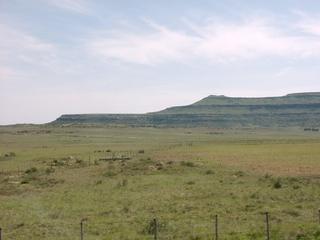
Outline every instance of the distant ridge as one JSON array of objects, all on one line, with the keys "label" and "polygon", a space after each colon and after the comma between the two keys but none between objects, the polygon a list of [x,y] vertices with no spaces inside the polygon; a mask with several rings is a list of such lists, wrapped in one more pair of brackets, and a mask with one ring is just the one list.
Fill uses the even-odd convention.
[{"label": "distant ridge", "polygon": [[286,95],[287,96],[316,96],[320,95],[320,92],[305,92],[303,93],[294,93]]},{"label": "distant ridge", "polygon": [[315,103],[319,103],[320,92],[315,92],[313,93],[295,93],[277,97],[229,97],[222,95],[211,95],[191,105],[202,105],[223,104],[253,104],[251,105],[260,104],[290,104]]},{"label": "distant ridge", "polygon": [[143,114],[81,114],[63,115],[53,122],[53,124],[98,124],[119,125],[142,126],[157,126],[180,127],[278,127],[318,127],[320,124],[320,92],[308,92],[306,93],[295,93],[284,96],[276,97],[229,97],[222,95],[211,95],[200,100],[190,105],[171,107],[158,112]]}]

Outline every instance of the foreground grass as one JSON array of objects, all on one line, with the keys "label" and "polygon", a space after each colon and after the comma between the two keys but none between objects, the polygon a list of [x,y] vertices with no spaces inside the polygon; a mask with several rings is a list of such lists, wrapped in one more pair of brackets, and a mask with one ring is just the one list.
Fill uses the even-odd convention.
[{"label": "foreground grass", "polygon": [[89,127],[54,127],[20,126],[0,128],[0,225],[3,229],[6,239],[56,239],[74,239],[79,237],[79,221],[85,217],[85,239],[152,239],[152,219],[156,217],[159,222],[159,239],[213,239],[213,216],[218,214],[221,239],[264,239],[264,211],[270,212],[271,220],[271,239],[320,239],[320,231],[317,212],[319,207],[320,185],[320,136],[316,133],[304,133],[298,130],[282,131],[257,130],[174,129]]}]

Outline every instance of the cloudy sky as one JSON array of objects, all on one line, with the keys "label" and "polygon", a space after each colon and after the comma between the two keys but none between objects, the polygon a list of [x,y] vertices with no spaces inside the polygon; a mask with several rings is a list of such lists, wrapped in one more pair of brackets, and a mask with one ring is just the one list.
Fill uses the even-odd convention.
[{"label": "cloudy sky", "polygon": [[173,105],[186,105],[211,94],[234,96],[276,96],[295,92],[320,91],[320,0],[271,0],[267,1],[251,0],[244,1],[232,0],[90,0],[0,0],[0,124],[23,123],[42,123],[50,121],[65,113],[140,113],[154,111]]}]

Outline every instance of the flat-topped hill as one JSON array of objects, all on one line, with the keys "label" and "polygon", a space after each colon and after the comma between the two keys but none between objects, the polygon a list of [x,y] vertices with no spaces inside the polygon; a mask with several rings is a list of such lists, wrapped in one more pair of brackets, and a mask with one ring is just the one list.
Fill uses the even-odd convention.
[{"label": "flat-topped hill", "polygon": [[320,103],[320,93],[316,92],[314,93],[301,93],[289,94],[285,96],[275,97],[252,97],[254,98],[246,97],[229,97],[221,95],[211,95],[191,105],[270,105],[293,104],[301,104]]},{"label": "flat-topped hill", "polygon": [[295,93],[280,97],[242,98],[244,97],[231,97],[211,95],[193,104],[185,106],[170,107],[162,111],[144,114],[79,114],[63,115],[53,122],[57,124],[100,124],[123,125],[148,126],[192,127],[289,127],[316,127],[320,125],[320,93]]}]

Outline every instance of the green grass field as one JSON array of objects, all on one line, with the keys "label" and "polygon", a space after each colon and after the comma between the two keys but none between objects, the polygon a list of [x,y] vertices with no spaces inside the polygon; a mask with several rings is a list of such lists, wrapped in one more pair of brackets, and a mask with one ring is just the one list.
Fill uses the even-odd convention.
[{"label": "green grass field", "polygon": [[276,130],[245,130],[193,128],[186,129],[99,127],[17,126],[13,127],[0,127],[0,226],[3,230],[3,239],[24,240],[57,240],[80,239],[79,220],[86,218],[84,225],[84,240],[105,239],[153,239],[153,217],[158,219],[159,239],[213,239],[214,216],[218,214],[220,239],[265,239],[265,217],[263,213],[268,211],[270,215],[271,239],[320,239],[320,224],[318,218],[318,210],[320,206],[320,132],[306,132],[298,129]]}]

